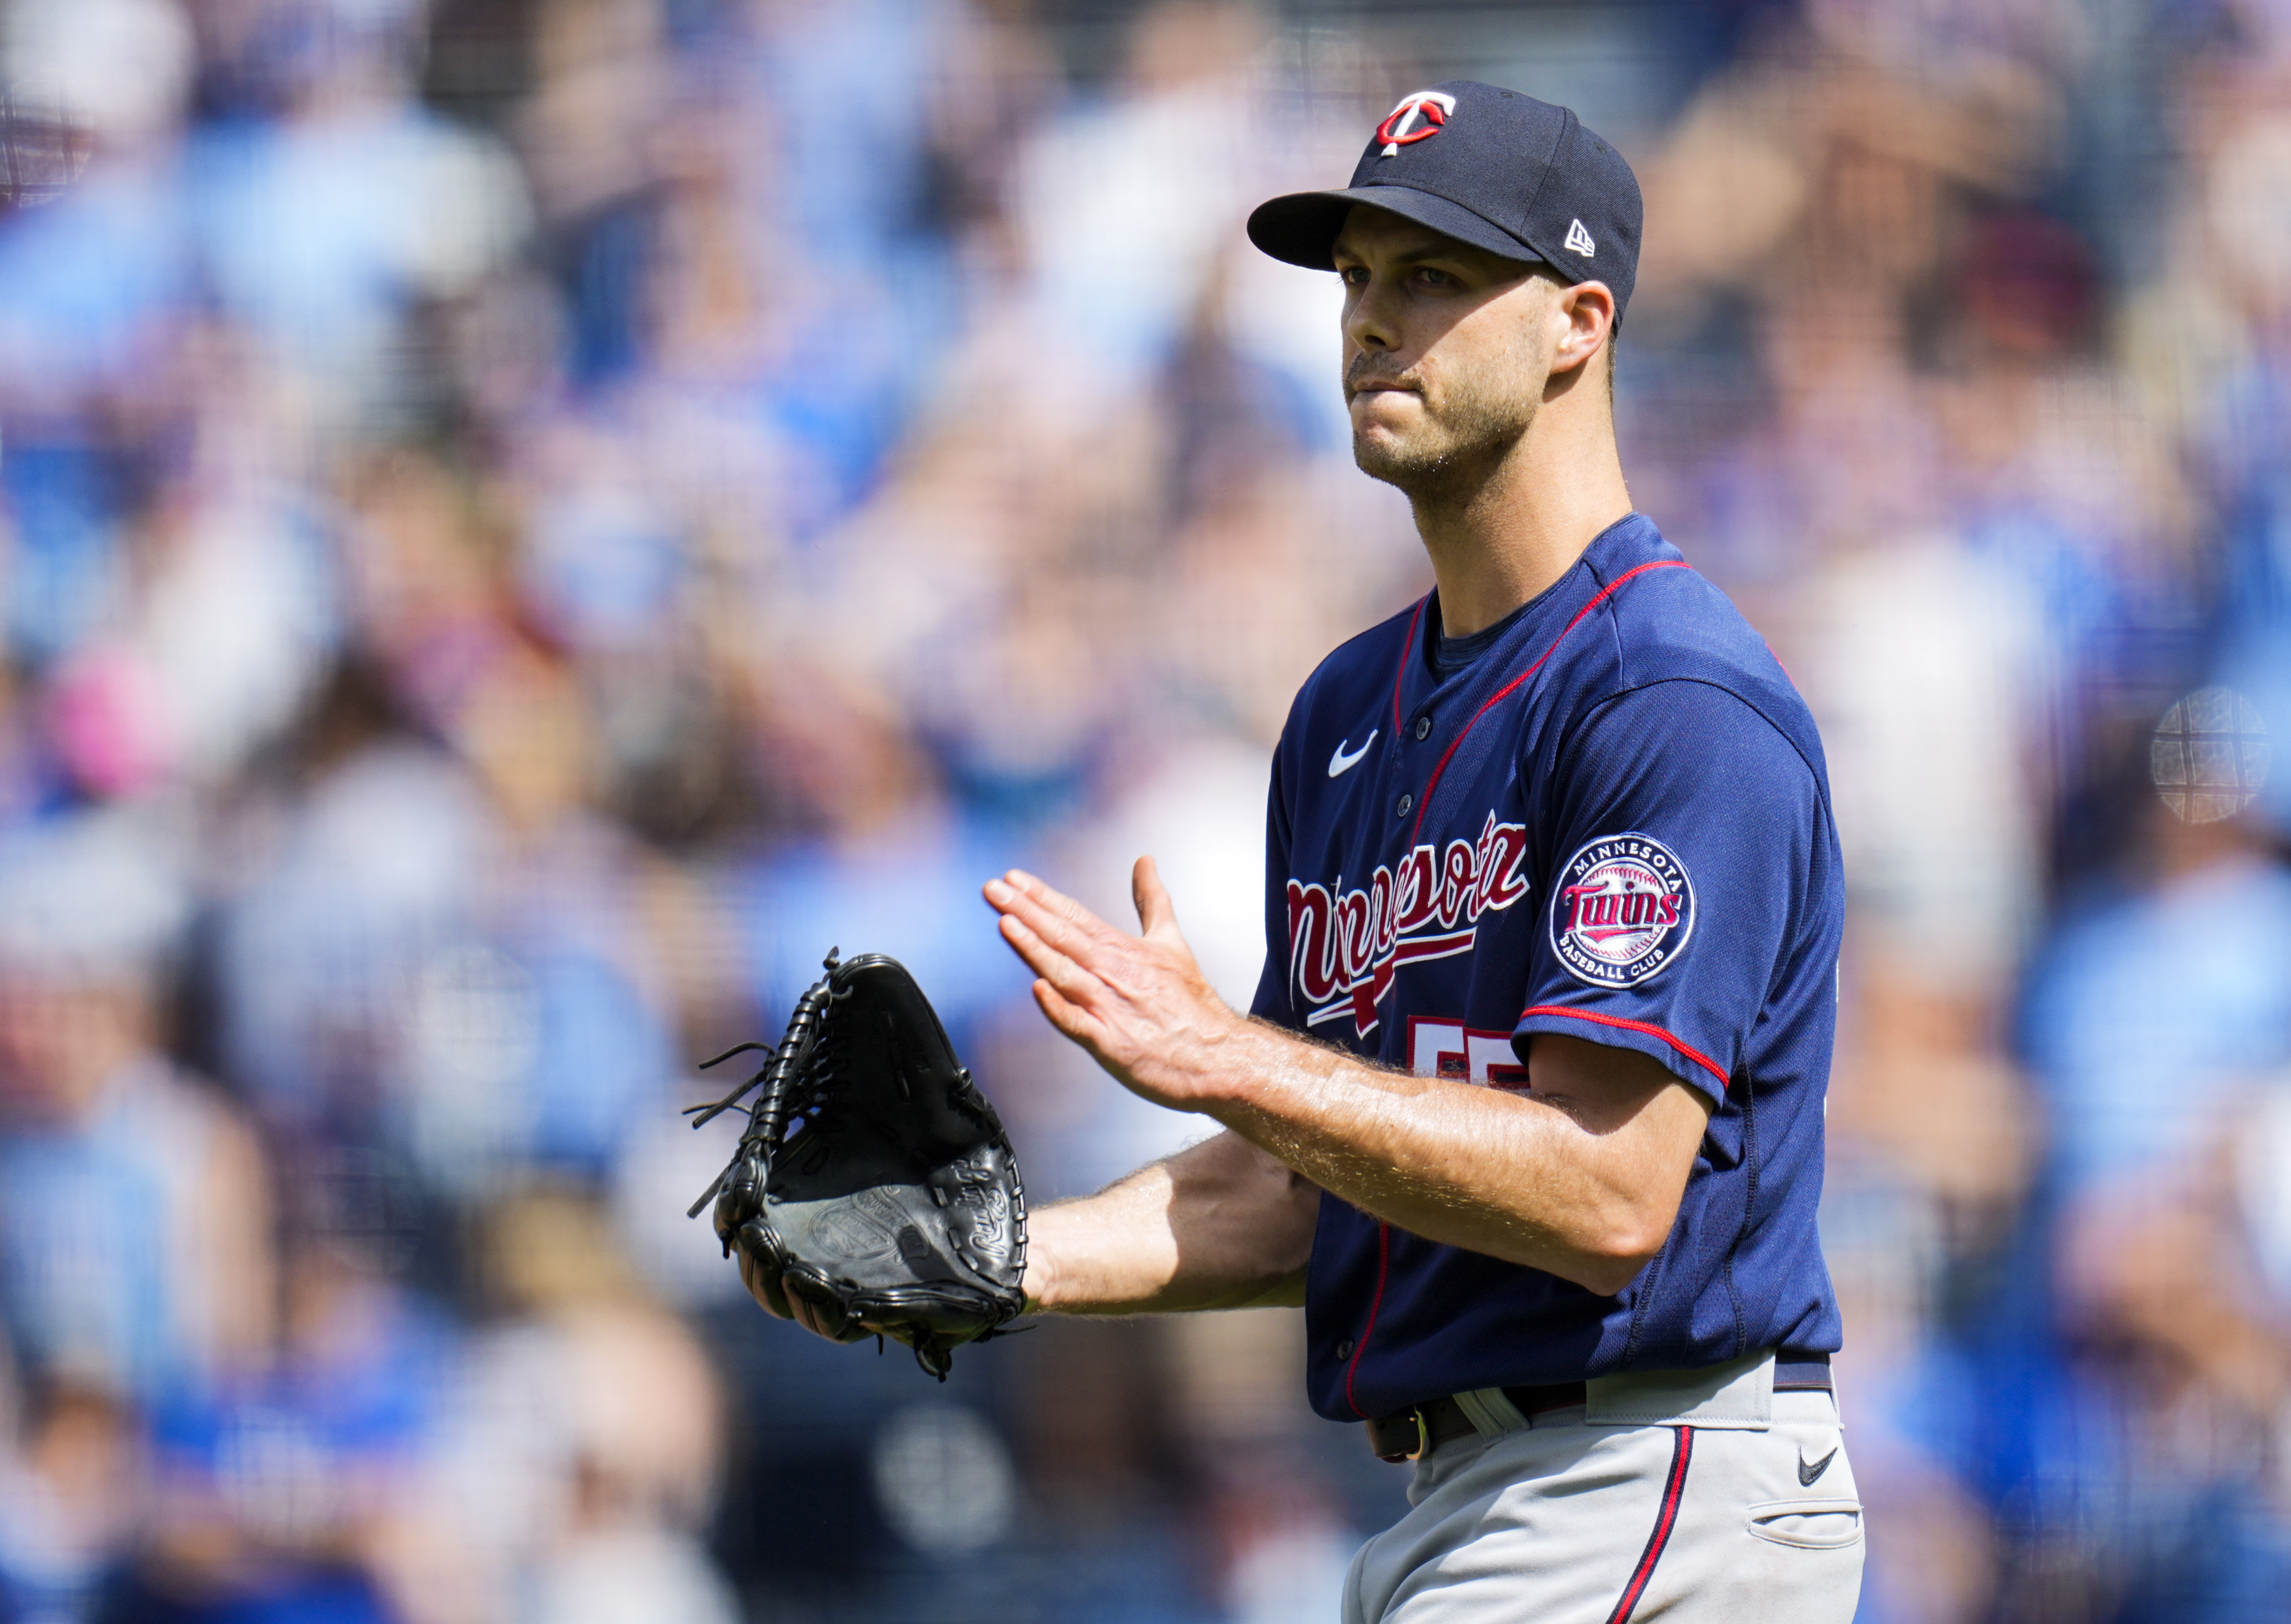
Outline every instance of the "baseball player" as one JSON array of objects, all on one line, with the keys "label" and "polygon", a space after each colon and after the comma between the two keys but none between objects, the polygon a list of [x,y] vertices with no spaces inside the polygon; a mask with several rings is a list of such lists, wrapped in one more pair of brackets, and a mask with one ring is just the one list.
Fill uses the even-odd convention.
[{"label": "baseball player", "polygon": [[1612,1624],[1636,1619],[1844,1624],[1854,1613],[1862,1556],[1861,1511],[1829,1379],[1841,1325],[1815,1233],[1844,896],[1822,756],[1807,710],[1759,636],[1629,502],[1613,434],[1610,354],[1636,270],[1641,195],[1624,159],[1565,109],[1459,80],[1406,97],[1374,131],[1347,189],[1274,198],[1248,224],[1262,251],[1342,277],[1344,381],[1359,466],[1407,494],[1437,583],[1430,595],[1330,654],[1295,699],[1272,773],[1267,843],[1267,964],[1249,1017],[1223,1005],[1197,970],[1150,858],[1133,875],[1142,935],[1123,933],[1022,872],[985,888],[1048,1018],[1135,1092],[1227,1130],[1093,1197],[1036,1213],[1024,1288],[1034,1310],[1089,1314],[1304,1302],[1312,1403],[1323,1417],[1361,1423],[1379,1456],[1414,1462],[1410,1514],[1359,1551],[1346,1585],[1346,1622]]}]

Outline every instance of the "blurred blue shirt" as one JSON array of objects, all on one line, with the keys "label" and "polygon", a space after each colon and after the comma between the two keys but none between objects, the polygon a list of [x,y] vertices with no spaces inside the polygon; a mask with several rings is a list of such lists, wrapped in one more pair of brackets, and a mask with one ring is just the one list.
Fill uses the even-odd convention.
[{"label": "blurred blue shirt", "polygon": [[2194,1152],[2215,1131],[2230,1090],[2254,1084],[2291,1062],[2291,871],[2255,856],[2215,864],[2154,890],[2109,901],[2067,924],[2034,973],[2023,1017],[2028,1057],[2050,1109],[2054,1162],[2063,1196]]}]

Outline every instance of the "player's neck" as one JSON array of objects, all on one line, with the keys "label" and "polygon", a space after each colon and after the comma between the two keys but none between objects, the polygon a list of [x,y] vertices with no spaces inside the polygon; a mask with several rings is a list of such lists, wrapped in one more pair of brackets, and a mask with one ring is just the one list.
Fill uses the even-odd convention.
[{"label": "player's neck", "polygon": [[1443,629],[1450,636],[1465,636],[1487,627],[1557,582],[1596,536],[1632,510],[1607,413],[1555,410],[1547,406],[1521,438],[1478,478],[1412,494],[1413,513],[1438,583]]}]

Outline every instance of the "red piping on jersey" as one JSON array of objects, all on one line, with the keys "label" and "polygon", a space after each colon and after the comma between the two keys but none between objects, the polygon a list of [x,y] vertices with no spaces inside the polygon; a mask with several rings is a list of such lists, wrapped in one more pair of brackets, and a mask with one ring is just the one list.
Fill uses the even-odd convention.
[{"label": "red piping on jersey", "polygon": [[1354,1382],[1358,1364],[1372,1334],[1388,1275],[1390,1226],[1381,1221],[1378,1225],[1379,1244],[1379,1267],[1377,1282],[1366,1322],[1346,1371],[1345,1394],[1347,1405],[1355,1410],[1355,1415],[1367,1419],[1354,1397]]},{"label": "red piping on jersey", "polygon": [[1428,601],[1429,593],[1425,599],[1419,599],[1413,615],[1395,680],[1393,705],[1394,731],[1392,736],[1396,741],[1402,734],[1401,712],[1402,692],[1410,656],[1425,606]]},{"label": "red piping on jersey", "polygon": [[[1638,566],[1617,577],[1582,607],[1535,663],[1491,696],[1457,735],[1433,770],[1418,807],[1411,840],[1411,847],[1419,842],[1422,824],[1442,774],[1473,725],[1491,709],[1533,677],[1571,632],[1604,600],[1632,578],[1649,570],[1688,567],[1684,559],[1653,561]],[[1396,682],[1395,718],[1397,732],[1399,687]],[[1404,677],[1407,663],[1404,651],[1401,670]],[[1415,629],[1411,623],[1411,645]]]},{"label": "red piping on jersey", "polygon": [[1627,1624],[1644,1593],[1675,1526],[1691,1458],[1692,1428],[1687,1426],[1676,1427],[1674,1453],[1657,1521],[1638,1564],[1605,1624]]},{"label": "red piping on jersey", "polygon": [[1728,1074],[1709,1057],[1663,1029],[1652,1024],[1583,1009],[1556,1006],[1535,1006],[1523,1010],[1520,1018],[1556,1016],[1580,1019],[1658,1038],[1680,1055],[1704,1067],[1719,1081],[1722,1096],[1730,1084]]}]

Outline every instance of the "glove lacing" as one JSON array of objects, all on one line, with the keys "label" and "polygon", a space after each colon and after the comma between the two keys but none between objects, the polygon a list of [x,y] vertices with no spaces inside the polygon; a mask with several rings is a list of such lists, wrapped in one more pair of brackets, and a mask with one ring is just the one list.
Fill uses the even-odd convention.
[{"label": "glove lacing", "polygon": [[[832,948],[824,961],[824,975],[800,997],[772,1058],[745,1081],[719,1100],[686,1108],[695,1130],[727,1110],[743,1110],[750,1122],[731,1161],[687,1213],[695,1218],[719,1194],[753,1147],[760,1146],[760,1186],[768,1178],[786,1138],[792,1084],[798,1097],[792,1114],[808,1125],[816,1119],[826,1097],[825,1081],[832,1075],[834,1024],[829,1017],[832,1005],[851,996],[831,986],[839,951]],[[738,1045],[701,1065],[704,1071],[744,1052],[766,1051],[768,1045],[752,1041]],[[743,1106],[739,1101],[761,1085],[764,1096],[754,1108]],[[727,1258],[731,1239],[724,1240]]]}]

